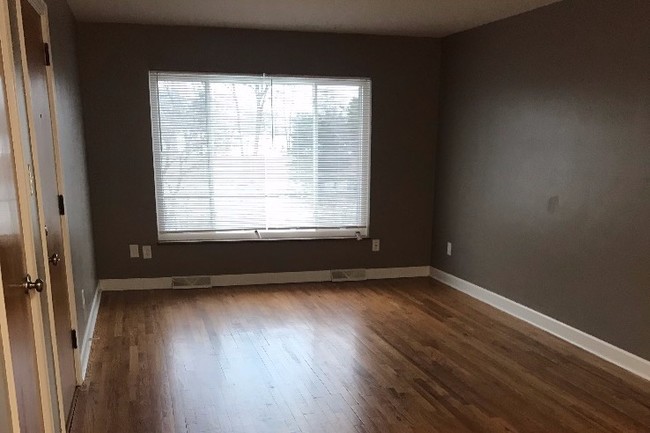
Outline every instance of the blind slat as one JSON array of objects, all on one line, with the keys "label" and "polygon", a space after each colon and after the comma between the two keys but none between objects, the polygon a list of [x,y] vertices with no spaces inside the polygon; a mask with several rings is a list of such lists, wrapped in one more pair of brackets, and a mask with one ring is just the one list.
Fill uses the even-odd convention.
[{"label": "blind slat", "polygon": [[218,240],[318,237],[344,237],[367,234],[369,214],[371,84],[369,79],[259,76],[244,75],[150,72],[150,86],[155,180],[159,239],[164,240]]}]

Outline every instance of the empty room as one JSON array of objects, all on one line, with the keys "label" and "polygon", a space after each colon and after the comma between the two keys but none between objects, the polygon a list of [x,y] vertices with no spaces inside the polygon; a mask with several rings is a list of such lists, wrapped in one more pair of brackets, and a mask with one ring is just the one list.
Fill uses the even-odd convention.
[{"label": "empty room", "polygon": [[650,4],[649,0],[0,0],[0,433],[293,433],[650,432]]}]

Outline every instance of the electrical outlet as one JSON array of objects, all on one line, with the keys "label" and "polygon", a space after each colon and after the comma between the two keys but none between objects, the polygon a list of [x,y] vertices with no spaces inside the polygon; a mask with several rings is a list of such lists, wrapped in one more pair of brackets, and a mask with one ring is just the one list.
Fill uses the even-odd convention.
[{"label": "electrical outlet", "polygon": [[137,258],[140,256],[139,253],[139,245],[135,244],[130,244],[129,246],[130,254],[130,258]]},{"label": "electrical outlet", "polygon": [[447,255],[450,256],[452,255],[452,244],[451,242],[447,242]]},{"label": "electrical outlet", "polygon": [[373,239],[372,242],[372,250],[373,252],[377,252],[380,251],[380,240],[378,239]]},{"label": "electrical outlet", "polygon": [[146,259],[152,259],[152,250],[150,245],[143,245],[142,249],[143,253],[143,258]]}]

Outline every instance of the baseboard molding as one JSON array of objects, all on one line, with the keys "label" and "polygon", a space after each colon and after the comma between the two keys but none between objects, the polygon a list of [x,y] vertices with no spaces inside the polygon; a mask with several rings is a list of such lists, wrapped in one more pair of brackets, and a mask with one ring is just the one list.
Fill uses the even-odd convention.
[{"label": "baseboard molding", "polygon": [[82,381],[85,380],[92,344],[96,322],[101,301],[101,284],[98,284],[92,304],[82,342],[80,355],[81,359],[81,371]]},{"label": "baseboard molding", "polygon": [[[210,276],[212,287],[271,284],[277,284],[331,281],[330,270],[320,270],[318,271],[291,272],[244,274],[237,274],[215,275]],[[158,289],[172,289],[172,277],[160,277],[158,278],[105,279],[100,280],[101,291],[145,290]],[[372,268],[366,269],[367,279],[382,279],[424,277],[429,277],[429,266],[417,266],[415,267],[380,268]]]},{"label": "baseboard molding", "polygon": [[644,359],[588,334],[509,299],[474,284],[435,268],[431,267],[430,272],[431,277],[449,286],[515,317],[531,324],[597,356],[645,379],[650,381],[650,361]]}]

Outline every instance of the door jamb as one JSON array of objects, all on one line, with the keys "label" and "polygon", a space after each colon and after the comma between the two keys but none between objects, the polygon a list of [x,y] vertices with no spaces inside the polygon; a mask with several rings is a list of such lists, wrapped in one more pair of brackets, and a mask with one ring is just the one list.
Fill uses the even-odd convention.
[{"label": "door jamb", "polygon": [[[59,137],[59,132],[56,103],[56,85],[54,73],[54,59],[50,52],[50,66],[46,66],[46,72],[48,95],[48,100],[50,112],[53,149],[57,189],[60,194],[66,197],[65,192],[64,176]],[[62,241],[63,241],[63,256],[65,265],[70,317],[70,330],[76,330],[80,338],[76,305],[76,294],[73,273],[72,255],[67,212],[60,216]],[[51,51],[52,45],[50,36],[48,8],[42,0],[28,0],[35,8],[41,16],[42,30],[44,42],[48,44]],[[73,350],[77,385],[82,385],[83,381],[81,364],[80,345]]]}]

